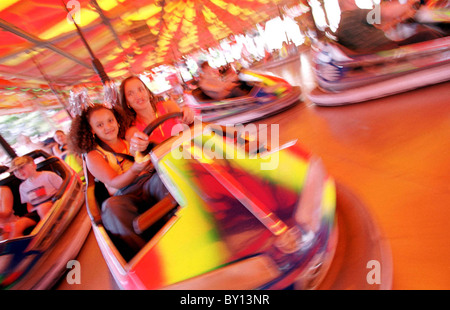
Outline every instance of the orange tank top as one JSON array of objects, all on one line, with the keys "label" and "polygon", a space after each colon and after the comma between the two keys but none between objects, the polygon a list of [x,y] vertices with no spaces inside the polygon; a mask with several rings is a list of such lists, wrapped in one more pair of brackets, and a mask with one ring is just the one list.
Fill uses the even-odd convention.
[{"label": "orange tank top", "polygon": [[[149,138],[152,141],[159,143],[163,142],[174,134],[178,133],[179,131],[172,132],[174,129],[177,130],[175,126],[180,124],[180,121],[177,119],[169,119],[162,124],[156,129],[152,132]],[[167,114],[168,112],[165,106],[163,101],[161,101],[156,104],[157,109],[156,113],[156,117]],[[149,125],[138,118],[137,117],[133,124],[138,130],[142,131]]]}]

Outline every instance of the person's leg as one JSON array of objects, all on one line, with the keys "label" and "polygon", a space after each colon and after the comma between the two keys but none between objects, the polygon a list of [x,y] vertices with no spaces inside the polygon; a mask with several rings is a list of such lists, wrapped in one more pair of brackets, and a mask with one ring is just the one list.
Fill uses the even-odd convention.
[{"label": "person's leg", "polygon": [[43,203],[39,205],[38,205],[36,209],[41,219],[43,219],[46,215],[51,209],[53,205],[54,204],[50,201],[48,201]]},{"label": "person's leg", "polygon": [[26,229],[36,225],[37,223],[36,221],[28,217],[24,216],[19,218],[14,222],[10,224],[10,231],[9,238],[14,238],[18,237],[23,236]]},{"label": "person's leg", "polygon": [[13,211],[13,206],[14,200],[13,195],[11,189],[7,186],[0,186],[0,219],[8,219]]},{"label": "person's leg", "polygon": [[137,252],[145,245],[145,240],[134,231],[133,226],[133,221],[139,214],[136,204],[137,200],[133,195],[122,195],[120,196],[114,196],[107,199],[102,206],[102,221],[106,229],[112,234],[120,238],[133,250]]},{"label": "person's leg", "polygon": [[148,181],[143,185],[144,199],[147,201],[153,202],[153,204],[161,200],[169,193],[167,189],[161,180],[158,174],[154,173]]}]

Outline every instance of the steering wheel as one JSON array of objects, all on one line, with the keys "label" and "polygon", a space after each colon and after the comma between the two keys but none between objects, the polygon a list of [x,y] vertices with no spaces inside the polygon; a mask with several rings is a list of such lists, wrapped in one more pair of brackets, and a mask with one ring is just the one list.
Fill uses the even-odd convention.
[{"label": "steering wheel", "polygon": [[[171,112],[173,113],[168,113],[161,116],[152,121],[143,131],[146,135],[150,136],[153,131],[166,121],[173,118],[180,118],[184,115],[183,114],[182,112]],[[150,143],[144,153],[145,154],[149,153],[151,149],[156,145],[152,143]]]}]

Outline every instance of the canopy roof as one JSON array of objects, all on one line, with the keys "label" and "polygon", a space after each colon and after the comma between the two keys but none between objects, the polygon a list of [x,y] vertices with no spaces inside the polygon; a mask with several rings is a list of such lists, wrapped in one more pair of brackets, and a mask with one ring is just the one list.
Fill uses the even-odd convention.
[{"label": "canopy roof", "polygon": [[284,2],[280,0],[199,0],[168,0],[164,1],[146,0],[69,0],[64,2],[60,0],[2,0],[0,6],[0,53],[0,78],[14,82],[24,80],[28,83],[47,84],[47,81],[37,67],[36,63],[40,64],[44,73],[52,83],[63,85],[77,84],[83,81],[95,81],[99,80],[92,68],[91,57],[79,34],[68,16],[69,11],[81,29],[93,53],[103,64],[108,75],[112,78],[121,77],[132,72],[141,72],[145,69],[160,63],[166,63],[196,49],[213,46],[220,40],[234,34],[249,30],[256,24],[279,14],[277,4]]},{"label": "canopy roof", "polygon": [[[295,4],[299,1],[281,0],[102,0],[1,0],[0,5],[0,91],[16,92],[18,90],[28,93],[30,89],[41,96],[53,96],[48,87],[49,83],[57,87],[85,83],[99,83],[100,79],[94,70],[92,64],[93,55],[100,60],[109,78],[120,79],[132,73],[137,74],[160,63],[170,63],[175,59],[201,48],[211,47],[217,44],[220,40],[252,29],[255,24],[263,22],[280,14],[280,7],[287,4]],[[2,97],[0,109],[25,102],[16,96],[6,101]],[[77,31],[77,24],[92,52],[91,54]],[[70,20],[70,15],[74,18],[76,25]],[[45,89],[46,93],[39,93],[39,89]]]}]

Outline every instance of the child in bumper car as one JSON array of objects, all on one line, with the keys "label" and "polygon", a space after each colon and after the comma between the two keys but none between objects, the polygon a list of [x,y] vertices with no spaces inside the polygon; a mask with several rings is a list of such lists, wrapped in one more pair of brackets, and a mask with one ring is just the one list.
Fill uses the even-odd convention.
[{"label": "child in bumper car", "polygon": [[133,228],[133,220],[166,195],[167,191],[152,166],[149,160],[140,162],[132,157],[136,155],[136,150],[125,139],[125,127],[120,125],[123,119],[121,113],[114,108],[108,108],[102,105],[94,105],[85,109],[73,120],[69,135],[70,141],[70,148],[76,152],[85,156],[87,167],[94,177],[103,183],[111,196],[102,203],[102,221],[106,229],[112,234],[123,240],[132,252],[136,252],[145,245],[146,241],[144,237],[136,233]]}]

